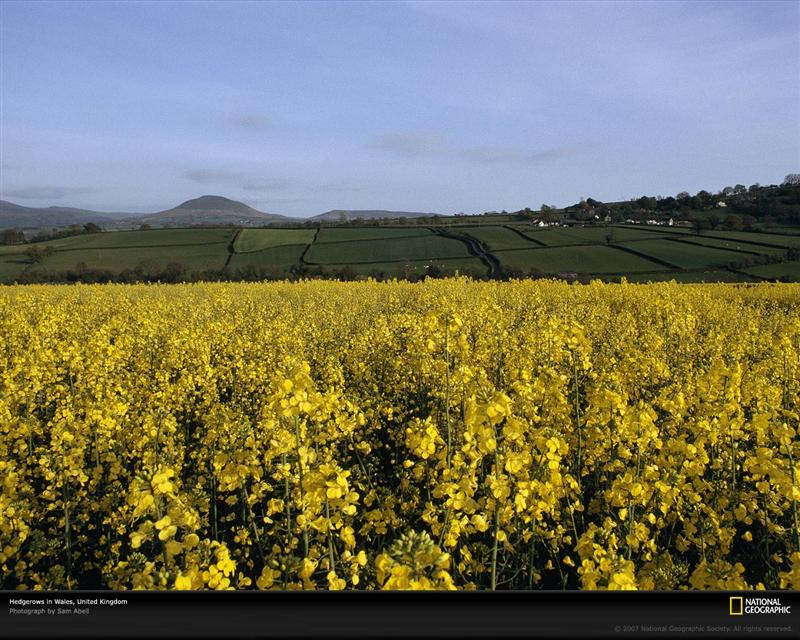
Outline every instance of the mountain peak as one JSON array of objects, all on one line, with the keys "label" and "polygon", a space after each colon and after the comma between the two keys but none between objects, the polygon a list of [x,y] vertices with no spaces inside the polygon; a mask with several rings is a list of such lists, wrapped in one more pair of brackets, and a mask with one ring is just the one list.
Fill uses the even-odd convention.
[{"label": "mountain peak", "polygon": [[131,223],[146,223],[154,225],[189,226],[200,224],[212,225],[229,224],[240,226],[261,226],[270,222],[287,221],[291,219],[281,215],[261,212],[241,202],[217,195],[206,195],[188,200],[171,209],[130,219]]},{"label": "mountain peak", "polygon": [[220,196],[214,195],[204,195],[200,197],[188,200],[175,207],[175,209],[200,211],[201,210],[250,212],[254,210],[244,203]]}]

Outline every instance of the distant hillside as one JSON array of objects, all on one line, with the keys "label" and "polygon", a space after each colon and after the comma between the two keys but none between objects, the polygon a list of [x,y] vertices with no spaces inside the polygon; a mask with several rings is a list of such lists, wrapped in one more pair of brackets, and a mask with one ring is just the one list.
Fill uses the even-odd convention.
[{"label": "distant hillside", "polygon": [[123,224],[148,224],[152,226],[176,226],[213,225],[260,226],[276,222],[291,222],[295,219],[277,214],[261,212],[241,202],[232,200],[221,196],[207,195],[186,201],[171,209],[155,213],[124,219]]},{"label": "distant hillside", "polygon": [[88,210],[66,207],[31,208],[0,200],[0,229],[10,228],[31,229],[46,229],[93,222],[99,224],[109,223],[113,220],[112,215]]},{"label": "distant hillside", "polygon": [[308,218],[311,220],[321,220],[334,222],[345,221],[349,221],[361,218],[365,220],[390,218],[392,219],[404,217],[405,218],[412,218],[442,216],[442,214],[435,213],[413,212],[378,210],[342,210],[336,209]]}]

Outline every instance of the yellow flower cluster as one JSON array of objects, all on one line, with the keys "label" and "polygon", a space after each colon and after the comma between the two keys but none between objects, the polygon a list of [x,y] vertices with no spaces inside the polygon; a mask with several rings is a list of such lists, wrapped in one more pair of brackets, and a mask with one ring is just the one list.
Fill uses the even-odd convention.
[{"label": "yellow flower cluster", "polygon": [[229,589],[725,589],[800,588],[800,285],[570,285],[560,282],[478,282],[457,278],[422,282],[28,286],[0,288],[0,588]]}]

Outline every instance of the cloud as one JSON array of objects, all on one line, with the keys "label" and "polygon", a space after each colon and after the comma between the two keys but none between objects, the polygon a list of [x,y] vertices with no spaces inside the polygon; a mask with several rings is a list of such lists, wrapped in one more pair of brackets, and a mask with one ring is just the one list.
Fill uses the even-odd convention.
[{"label": "cloud", "polygon": [[283,189],[290,185],[290,181],[285,179],[277,178],[272,179],[269,178],[265,179],[259,179],[246,181],[238,185],[241,188],[248,191],[263,192],[279,190]]},{"label": "cloud", "polygon": [[97,189],[86,187],[37,186],[26,187],[8,190],[4,192],[4,196],[10,198],[41,200],[46,200],[61,199],[70,196],[79,195],[96,192]]},{"label": "cloud", "polygon": [[194,182],[205,185],[224,185],[254,192],[269,192],[286,188],[292,182],[283,178],[260,178],[249,172],[239,171],[222,168],[212,168],[208,169],[196,169],[184,171],[184,177]]},{"label": "cloud", "polygon": [[503,163],[526,164],[540,164],[572,155],[583,149],[586,145],[572,145],[536,151],[530,151],[520,147],[506,146],[482,146],[465,149],[457,153],[460,157],[483,164],[499,164]]},{"label": "cloud", "polygon": [[[359,191],[360,187],[341,182],[316,184],[282,177],[260,177],[257,172],[237,171],[223,168],[206,168],[186,170],[183,174],[185,178],[203,185],[222,185],[239,189],[256,194],[274,194],[275,192],[312,194],[317,193],[328,193],[332,194],[354,192]],[[269,201],[274,201],[271,195]]]},{"label": "cloud", "polygon": [[189,170],[184,173],[184,177],[192,181],[202,184],[208,184],[224,182],[235,182],[246,178],[245,174],[241,172],[222,169],[197,169],[195,170]]},{"label": "cloud", "polygon": [[250,131],[265,131],[271,129],[272,125],[270,119],[260,114],[253,113],[249,114],[241,114],[230,118],[230,123],[236,127],[239,128]]},{"label": "cloud", "polygon": [[322,193],[349,193],[361,191],[360,187],[343,183],[329,183],[320,185],[311,189],[313,192]]},{"label": "cloud", "polygon": [[538,164],[575,154],[589,146],[585,144],[570,145],[540,150],[533,150],[520,146],[512,146],[490,145],[459,148],[450,144],[442,137],[434,133],[404,132],[381,135],[375,138],[369,146],[402,158],[444,157],[461,159],[481,164]]},{"label": "cloud", "polygon": [[403,132],[380,135],[376,137],[369,146],[398,156],[407,158],[428,157],[447,153],[449,149],[447,142],[440,136],[434,133],[418,132]]}]

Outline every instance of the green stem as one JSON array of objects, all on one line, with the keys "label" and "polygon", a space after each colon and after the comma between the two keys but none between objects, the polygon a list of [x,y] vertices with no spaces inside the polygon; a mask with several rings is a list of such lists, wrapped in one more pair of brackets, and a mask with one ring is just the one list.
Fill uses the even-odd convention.
[{"label": "green stem", "polygon": [[[300,496],[300,503],[301,515],[305,516],[304,493],[304,479],[303,466],[300,451],[300,420],[296,416],[295,423],[296,453],[298,461],[299,482]],[[309,551],[309,538],[307,525],[304,521],[302,526],[304,546],[304,557],[308,557]]]}]

